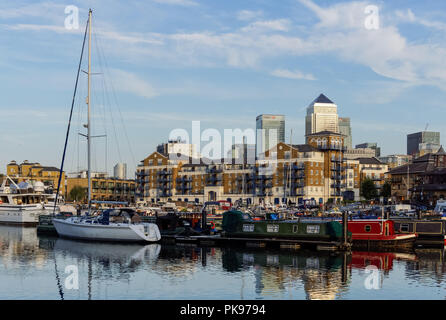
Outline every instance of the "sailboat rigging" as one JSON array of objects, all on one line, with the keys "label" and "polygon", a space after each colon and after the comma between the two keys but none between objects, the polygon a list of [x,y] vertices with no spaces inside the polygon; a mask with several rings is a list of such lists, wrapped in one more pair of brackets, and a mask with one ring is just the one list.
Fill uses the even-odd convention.
[{"label": "sailboat rigging", "polygon": [[[92,17],[92,11],[90,8],[86,31],[86,33],[88,28],[88,70],[87,75],[88,95],[86,100],[88,108],[87,113],[87,135],[81,134],[87,138],[88,174],[88,209],[86,217],[71,217],[67,219],[52,219],[57,232],[60,236],[69,238],[99,241],[138,242],[154,242],[159,241],[161,237],[159,229],[157,225],[153,223],[141,223],[139,217],[135,212],[134,216],[121,216],[118,222],[110,221],[110,216],[117,212],[111,209],[103,211],[101,215],[95,217],[91,215],[91,206],[92,202],[91,193],[92,189],[91,174],[91,139],[95,137],[91,135],[91,119],[90,115],[91,105],[91,49]],[[76,93],[82,56],[81,56],[76,83],[75,93]],[[62,170],[67,144],[66,140],[61,169]],[[82,52],[83,54],[86,37],[85,32]],[[70,122],[67,131],[67,140],[69,134]],[[75,96],[73,98],[72,108],[73,108]],[[70,118],[71,123],[72,110],[71,108]]]}]

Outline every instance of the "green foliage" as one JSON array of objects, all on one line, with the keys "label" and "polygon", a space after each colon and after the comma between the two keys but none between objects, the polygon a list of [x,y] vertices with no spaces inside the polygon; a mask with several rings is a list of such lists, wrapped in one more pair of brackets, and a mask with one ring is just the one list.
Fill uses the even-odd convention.
[{"label": "green foliage", "polygon": [[83,201],[86,199],[87,193],[87,189],[83,187],[79,186],[74,186],[71,190],[69,194],[69,198],[74,201]]},{"label": "green foliage", "polygon": [[382,187],[381,192],[381,196],[385,198],[387,198],[391,197],[391,185],[387,180]]},{"label": "green foliage", "polygon": [[367,178],[363,180],[361,184],[361,196],[363,196],[366,200],[370,200],[375,199],[378,197],[378,192],[376,187],[374,183],[370,178]]}]

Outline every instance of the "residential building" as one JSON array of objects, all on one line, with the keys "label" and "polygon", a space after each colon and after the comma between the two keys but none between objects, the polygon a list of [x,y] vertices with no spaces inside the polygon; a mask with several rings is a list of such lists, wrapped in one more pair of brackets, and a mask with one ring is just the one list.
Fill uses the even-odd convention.
[{"label": "residential building", "polygon": [[344,199],[352,201],[360,201],[360,188],[361,180],[360,165],[360,161],[356,159],[345,159],[344,165],[345,167],[345,182]]},{"label": "residential building", "polygon": [[158,144],[156,151],[161,154],[168,155],[172,159],[176,159],[184,157],[197,158],[200,156],[195,144],[190,144],[180,140],[181,139],[175,140],[170,140],[166,143]]},{"label": "residential building", "polygon": [[339,121],[337,111],[337,105],[328,98],[323,94],[320,94],[307,108],[307,113],[305,121],[305,135],[307,136],[318,132],[327,131],[339,133]]},{"label": "residential building", "polygon": [[227,158],[229,159],[233,159],[233,161],[230,161],[239,164],[255,164],[256,158],[256,145],[254,144],[248,144],[245,142],[241,144],[236,144],[232,145],[231,150],[228,151]]},{"label": "residential building", "polygon": [[416,202],[432,206],[435,206],[437,200],[446,199],[446,153],[442,147],[434,154],[431,154],[430,160],[432,161],[431,166],[426,168],[425,172],[419,174],[415,184],[409,191],[411,192],[411,199]]},{"label": "residential building", "polygon": [[426,154],[430,153],[434,153],[438,152],[441,146],[439,144],[433,143],[420,143],[418,152],[413,156],[418,157],[420,157]]},{"label": "residential building", "polygon": [[381,151],[380,147],[377,146],[377,143],[363,143],[355,146],[356,149],[363,149],[367,148],[375,150],[374,158],[375,157],[380,157],[381,153]]},{"label": "residential building", "polygon": [[345,150],[344,155],[345,158],[347,159],[351,159],[351,160],[359,158],[368,158],[375,157],[376,151],[376,150],[369,148],[357,148],[353,149],[349,149]]},{"label": "residential building", "polygon": [[380,195],[382,187],[387,179],[388,165],[382,162],[375,157],[371,158],[358,158],[359,163],[360,179],[360,184],[366,179],[371,179],[374,183],[377,190]]},{"label": "residential building", "polygon": [[[25,182],[29,182],[32,186],[36,182],[42,182],[49,193],[56,192],[58,185],[60,173],[60,169],[53,167],[43,166],[39,163],[35,162],[30,162],[26,159],[23,163],[19,164],[15,161],[11,161],[7,166],[7,170],[6,174],[16,183]],[[62,172],[61,182],[60,189],[60,193],[64,194],[65,190],[65,172]]]},{"label": "residential building", "polygon": [[225,200],[233,202],[243,200],[249,203],[267,203],[276,204],[288,202],[299,203],[310,201],[322,204],[332,199],[336,202],[342,200],[345,175],[343,174],[342,153],[344,149],[342,145],[342,135],[330,132],[326,132],[309,136],[309,144],[299,145],[292,145],[281,142],[265,152],[266,158],[257,160],[254,164],[238,163],[233,159],[210,164],[202,161],[197,164],[192,163],[186,159],[182,161],[170,161],[166,155],[155,152],[148,156],[137,169],[137,200],[149,203],[172,201],[196,202],[201,203],[206,201]]},{"label": "residential building", "polygon": [[339,202],[343,199],[343,192],[345,189],[345,176],[344,153],[346,149],[344,146],[344,135],[335,132],[327,131],[323,131],[321,132],[306,134],[306,140],[307,144],[317,149],[324,154],[323,180],[324,186],[324,193],[323,198],[325,203],[328,199],[333,199],[334,203]]},{"label": "residential building", "polygon": [[285,115],[275,115],[263,114],[256,117],[256,156],[258,156],[276,145],[281,142],[285,142]]},{"label": "residential building", "polygon": [[[98,201],[118,201],[122,202],[135,203],[135,197],[136,185],[135,180],[131,180],[114,178],[110,178],[103,175],[92,175],[91,182],[91,199]],[[66,199],[70,199],[70,192],[74,187],[79,186],[88,189],[88,179],[84,174],[80,173],[77,176],[73,175],[67,178],[67,186]]]},{"label": "residential building", "polygon": [[406,155],[400,155],[394,154],[396,155],[390,155],[378,157],[380,161],[387,164],[390,170],[396,167],[401,166],[408,163],[412,160],[412,156]]},{"label": "residential building", "polygon": [[420,144],[431,144],[430,148],[432,148],[434,144],[435,145],[440,146],[440,132],[421,131],[423,132],[412,133],[407,135],[407,154],[412,156],[417,155],[420,151]]},{"label": "residential building", "polygon": [[351,129],[350,118],[345,118],[339,117],[339,133],[343,134],[345,136],[344,141],[344,146],[348,149],[346,150],[352,149],[352,134]]},{"label": "residential building", "polygon": [[[433,174],[439,168],[443,168],[445,165],[444,149],[441,147],[437,153],[430,153],[414,159],[412,162],[392,169],[389,172],[391,179],[393,201],[397,202],[406,201],[417,198],[421,199],[422,195],[426,202],[426,192],[430,192],[433,198],[435,194],[431,188],[430,190],[428,184],[435,184],[438,182],[433,179]],[[422,183],[426,186],[421,187]]]}]

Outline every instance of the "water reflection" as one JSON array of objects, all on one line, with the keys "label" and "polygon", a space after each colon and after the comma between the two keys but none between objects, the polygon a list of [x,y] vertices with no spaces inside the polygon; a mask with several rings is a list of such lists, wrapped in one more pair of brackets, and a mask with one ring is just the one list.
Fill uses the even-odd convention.
[{"label": "water reflection", "polygon": [[296,251],[277,251],[251,250],[224,248],[222,256],[223,269],[232,272],[239,272],[253,267],[255,278],[255,290],[258,295],[267,297],[276,292],[285,290],[287,286],[299,284],[303,284],[307,299],[335,299],[337,294],[346,289],[346,285],[348,280],[348,271],[347,266],[350,260],[351,256],[345,253],[337,254],[326,252]]},{"label": "water reflection", "polygon": [[1,262],[5,268],[19,268],[25,266],[32,266],[36,268],[41,268],[46,260],[48,255],[47,251],[40,248],[38,242],[37,233],[35,228],[26,228],[11,226],[0,225],[0,250]]},{"label": "water reflection", "polygon": [[[46,237],[38,237],[35,229],[0,225],[0,284],[0,299],[198,299],[395,299],[434,299],[443,298],[446,291],[446,275],[445,252],[441,250],[418,250],[402,253],[356,251],[351,253],[339,253],[298,250],[270,250],[249,248],[220,248],[154,244],[148,245],[93,243]],[[380,290],[365,290],[364,281],[369,266],[374,266],[383,276],[380,280]],[[67,277],[66,266],[75,265],[79,271],[79,290],[67,290],[65,283]]]}]

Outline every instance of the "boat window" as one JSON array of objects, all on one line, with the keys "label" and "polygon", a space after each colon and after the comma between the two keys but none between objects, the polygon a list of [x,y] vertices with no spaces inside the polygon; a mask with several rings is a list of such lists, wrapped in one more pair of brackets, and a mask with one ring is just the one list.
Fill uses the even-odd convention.
[{"label": "boat window", "polygon": [[370,232],[371,230],[371,225],[366,225],[364,228],[365,232]]},{"label": "boat window", "polygon": [[254,230],[254,224],[244,224],[243,227],[243,232],[253,232]]},{"label": "boat window", "polygon": [[306,229],[306,232],[309,234],[318,234],[320,231],[320,226],[318,225],[308,225]]},{"label": "boat window", "polygon": [[409,232],[409,224],[401,224],[400,229],[401,232]]},{"label": "boat window", "polygon": [[298,225],[293,225],[293,233],[297,233],[298,231]]}]

